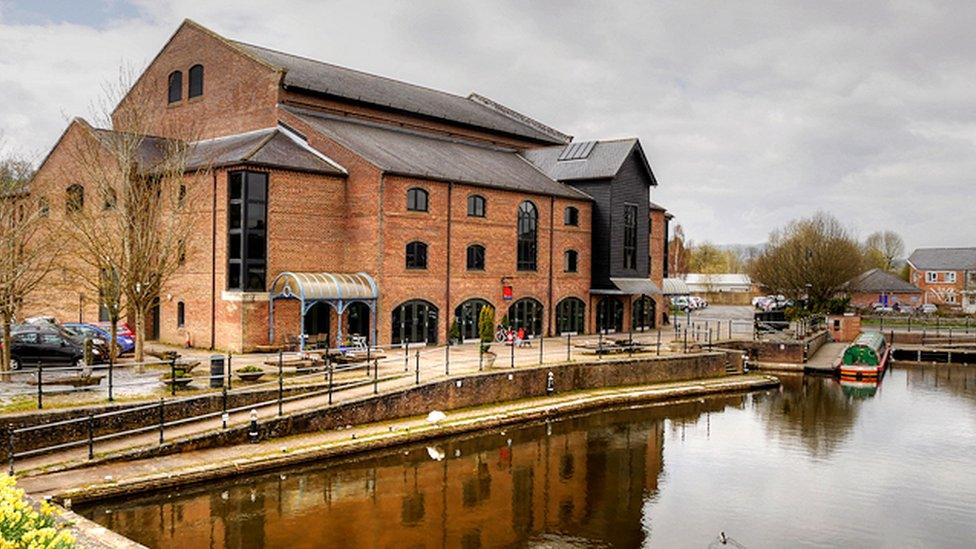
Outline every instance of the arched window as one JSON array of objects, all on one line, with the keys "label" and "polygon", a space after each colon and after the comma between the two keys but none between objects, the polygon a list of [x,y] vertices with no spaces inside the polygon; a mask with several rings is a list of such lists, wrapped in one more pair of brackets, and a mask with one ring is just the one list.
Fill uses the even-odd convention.
[{"label": "arched window", "polygon": [[479,195],[472,195],[467,198],[467,215],[470,217],[485,217],[486,213],[486,201],[484,197]]},{"label": "arched window", "polygon": [[428,211],[428,194],[426,190],[419,188],[412,188],[407,191],[407,210],[412,211],[419,211],[424,212]]},{"label": "arched window", "polygon": [[84,188],[79,184],[72,184],[67,188],[66,195],[66,211],[69,213],[73,213],[81,211],[84,206]]},{"label": "arched window", "polygon": [[492,306],[485,300],[476,298],[465,301],[458,306],[455,311],[455,316],[460,332],[460,336],[462,340],[475,339],[479,338],[478,329],[478,323],[479,317],[483,308]]},{"label": "arched window", "polygon": [[575,207],[570,206],[565,208],[564,213],[564,225],[571,226],[579,226],[579,210]]},{"label": "arched window", "polygon": [[524,328],[526,335],[537,336],[542,334],[542,328],[543,308],[540,302],[531,298],[524,298],[515,302],[509,307],[508,314],[509,321],[513,329]]},{"label": "arched window", "polygon": [[467,270],[483,271],[485,268],[485,248],[477,244],[467,246],[466,259],[466,264]]},{"label": "arched window", "polygon": [[173,71],[168,78],[168,101],[170,104],[178,102],[182,100],[182,71]]},{"label": "arched window", "polygon": [[647,296],[643,296],[633,302],[632,319],[632,326],[635,331],[643,331],[655,328],[656,306],[656,302]]},{"label": "arched window", "polygon": [[538,212],[536,207],[531,201],[524,201],[518,206],[517,229],[517,269],[521,271],[533,271],[537,269],[537,238]]},{"label": "arched window", "polygon": [[204,90],[204,69],[202,65],[198,64],[190,68],[189,73],[189,79],[188,98],[194,98],[202,95]]},{"label": "arched window", "polygon": [[597,307],[597,329],[602,332],[621,332],[623,329],[623,304],[619,299],[611,297],[606,297],[599,300]]},{"label": "arched window", "polygon": [[183,301],[177,302],[177,324],[178,328],[183,328],[185,325],[185,305]]},{"label": "arched window", "polygon": [[581,299],[570,297],[558,302],[556,309],[556,334],[563,334],[570,333],[577,334],[581,334],[585,332],[585,304]]},{"label": "arched window", "polygon": [[427,246],[424,242],[415,241],[407,244],[406,246],[405,261],[407,269],[427,269]]},{"label": "arched window", "polygon": [[429,344],[436,344],[437,340],[438,309],[431,303],[421,300],[412,300],[404,303],[394,309],[392,315],[392,321],[391,340],[393,344],[423,342]]},{"label": "arched window", "polygon": [[578,255],[577,251],[573,250],[566,250],[564,254],[564,271],[570,273],[574,273],[578,272]]},{"label": "arched window", "polygon": [[349,335],[358,335],[367,338],[367,341],[371,340],[370,327],[370,308],[366,303],[359,301],[353,303],[347,308],[345,313],[347,318]]}]

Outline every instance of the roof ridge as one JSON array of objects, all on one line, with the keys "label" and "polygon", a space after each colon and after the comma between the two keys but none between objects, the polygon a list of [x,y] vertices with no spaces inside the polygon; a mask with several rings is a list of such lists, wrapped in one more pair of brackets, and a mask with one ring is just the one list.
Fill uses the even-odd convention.
[{"label": "roof ridge", "polygon": [[472,92],[467,97],[467,99],[493,110],[520,123],[526,124],[535,129],[552,137],[564,141],[566,145],[573,141],[573,136],[563,133],[529,116],[508,107],[476,92]]},{"label": "roof ridge", "polygon": [[454,136],[447,136],[437,132],[430,132],[418,129],[392,125],[381,122],[350,116],[344,116],[288,104],[281,104],[281,107],[293,114],[300,113],[315,117],[362,125],[399,133],[418,136],[448,142],[459,143],[496,151],[507,152],[519,152],[515,148],[492,144],[477,140],[470,140]]}]

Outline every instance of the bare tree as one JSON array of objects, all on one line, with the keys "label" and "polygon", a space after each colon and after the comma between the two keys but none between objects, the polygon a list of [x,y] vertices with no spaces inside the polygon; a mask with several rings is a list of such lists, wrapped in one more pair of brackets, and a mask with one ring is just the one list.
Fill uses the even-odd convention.
[{"label": "bare tree", "polygon": [[[105,130],[86,125],[87,138],[76,140],[72,152],[73,167],[88,186],[96,191],[96,202],[76,209],[64,218],[76,253],[83,258],[72,271],[76,279],[98,294],[111,322],[111,339],[115,340],[118,323],[125,310],[135,318],[136,359],[142,362],[147,329],[147,317],[166,286],[180,270],[191,250],[195,228],[189,209],[201,187],[198,182],[206,176],[204,168],[191,170],[189,166],[196,134],[191,125],[165,127],[159,111],[152,103],[159,99],[142,90],[156,90],[152,85],[130,89],[131,76],[123,69],[116,85],[106,87],[106,99],[99,114],[100,120],[127,131]],[[109,110],[121,97],[125,97],[125,108]],[[159,134],[171,136],[167,138],[151,137]]]},{"label": "bare tree", "polygon": [[798,300],[808,298],[810,307],[814,310],[823,310],[847,281],[863,272],[863,257],[859,244],[841,224],[837,219],[820,211],[812,217],[791,222],[784,229],[773,232],[763,253],[753,260],[751,268],[752,279],[770,290]]},{"label": "bare tree", "polygon": [[689,266],[688,261],[687,244],[682,224],[676,224],[673,231],[673,235],[668,245],[669,255],[668,261],[669,273],[673,276],[677,276],[687,274]]},{"label": "bare tree", "polygon": [[887,271],[893,271],[895,266],[895,261],[905,255],[905,245],[903,240],[898,233],[890,230],[885,230],[873,233],[867,237],[864,246],[868,262],[873,266],[880,268]]},{"label": "bare tree", "polygon": [[11,326],[25,300],[41,285],[52,270],[57,253],[62,247],[53,239],[57,235],[46,235],[45,222],[49,209],[46,203],[32,199],[29,193],[29,183],[33,170],[29,162],[11,157],[0,160],[0,321],[2,325],[3,352],[0,356],[0,370],[6,372],[11,369]]}]

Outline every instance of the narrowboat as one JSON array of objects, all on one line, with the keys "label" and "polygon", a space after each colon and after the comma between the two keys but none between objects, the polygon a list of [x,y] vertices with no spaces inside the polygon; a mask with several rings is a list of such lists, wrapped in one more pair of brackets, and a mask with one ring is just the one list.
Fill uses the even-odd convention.
[{"label": "narrowboat", "polygon": [[880,378],[876,377],[861,377],[863,378],[841,376],[840,383],[843,392],[846,396],[859,399],[863,399],[873,397],[876,393],[879,387],[880,382]]},{"label": "narrowboat", "polygon": [[849,378],[874,377],[880,377],[886,368],[889,358],[890,348],[883,336],[880,332],[862,332],[855,341],[846,348],[842,356],[838,369],[841,376]]}]

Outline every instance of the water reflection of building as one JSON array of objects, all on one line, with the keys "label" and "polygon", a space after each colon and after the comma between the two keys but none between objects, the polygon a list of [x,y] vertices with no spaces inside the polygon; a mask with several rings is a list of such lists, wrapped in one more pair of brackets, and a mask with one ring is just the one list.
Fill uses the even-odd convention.
[{"label": "water reflection of building", "polygon": [[437,447],[447,458],[434,462],[423,447],[363,461],[233,482],[165,499],[161,496],[119,505],[122,509],[106,516],[104,506],[86,512],[98,521],[149,546],[162,547],[213,547],[489,547],[577,538],[617,546],[638,546],[644,539],[643,508],[646,498],[655,496],[663,467],[664,415],[694,419],[703,412],[701,403],[591,415],[448,442]]}]

